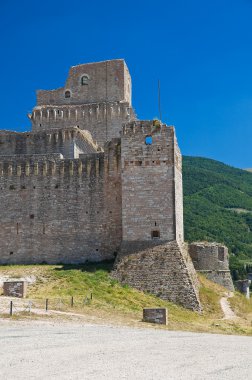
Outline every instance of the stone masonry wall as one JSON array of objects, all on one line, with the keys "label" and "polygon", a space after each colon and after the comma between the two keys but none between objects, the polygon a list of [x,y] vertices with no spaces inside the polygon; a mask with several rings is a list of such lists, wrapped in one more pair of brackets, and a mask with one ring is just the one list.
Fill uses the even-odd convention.
[{"label": "stone masonry wall", "polygon": [[91,134],[93,138],[99,145],[104,146],[105,143],[115,137],[119,137],[122,125],[122,124],[135,119],[135,115],[131,106],[126,102],[103,102],[99,103],[78,105],[50,105],[36,106],[30,116],[32,124],[32,130],[38,132],[49,129],[63,129],[71,127],[78,127],[83,130],[88,130]]},{"label": "stone masonry wall", "polygon": [[189,256],[185,248],[175,241],[171,242],[163,242],[159,244],[152,242],[123,242],[120,254],[117,260],[113,276],[123,284],[127,284],[138,289],[155,295],[163,299],[168,300],[181,305],[184,307],[197,311],[201,311],[201,307],[199,299],[197,278]]},{"label": "stone masonry wall", "polygon": [[[135,119],[135,115],[131,105],[131,78],[127,67],[124,60],[114,60],[80,65],[71,68],[65,86],[56,90],[47,91],[41,90],[37,92],[37,105],[29,116],[32,121],[32,131],[40,131],[46,129],[77,127],[83,130],[87,130],[91,133],[93,138],[98,144],[102,146],[113,138],[118,137],[122,126],[122,124]],[[66,92],[69,94],[66,98]]]},{"label": "stone masonry wall", "polygon": [[222,245],[217,243],[200,242],[197,242],[189,244],[189,253],[192,259],[195,269],[200,272],[204,274],[208,279],[221,285],[227,288],[229,290],[233,292],[234,288],[229,268],[228,252],[228,248]]},{"label": "stone masonry wall", "polygon": [[0,264],[39,263],[43,262],[52,263],[82,263],[86,261],[98,261],[113,258],[119,247],[121,239],[121,225],[118,219],[121,212],[120,185],[120,161],[118,154],[117,145],[112,143],[108,152],[87,155],[79,159],[61,159],[51,156],[50,160],[43,156],[37,161],[35,156],[26,161],[24,157],[12,162],[3,162],[0,166],[0,199],[1,203],[0,226]]},{"label": "stone masonry wall", "polygon": [[183,242],[184,240],[184,232],[183,209],[183,195],[182,172],[182,159],[179,147],[178,146],[176,136],[174,136],[174,162],[175,160],[174,171],[175,193],[175,218],[174,222],[176,230],[176,237],[177,241]]},{"label": "stone masonry wall", "polygon": [[80,153],[93,153],[98,151],[99,147],[93,140],[88,131],[81,131],[77,128],[70,128],[66,130],[52,130],[42,131],[38,133],[30,132],[16,133],[18,132],[4,131],[0,131],[0,156],[9,156],[9,158],[15,160],[15,155],[30,155],[49,154],[60,153],[66,158],[78,158]]},{"label": "stone masonry wall", "polygon": [[[49,105],[78,104],[93,103],[106,102],[123,101],[128,102],[131,106],[131,78],[125,62],[122,58],[121,59],[113,60],[83,64],[71,67],[64,87],[54,90],[41,90],[37,91],[37,105]],[[70,91],[70,98],[65,97],[65,91]],[[82,82],[83,76],[86,77],[84,82]]]},{"label": "stone masonry wall", "polygon": [[[182,181],[179,172],[175,179],[174,170],[174,128],[163,125],[159,127],[155,127],[151,121],[135,121],[124,126],[121,137],[122,143],[122,212],[123,234],[123,241],[149,240],[153,240],[153,230],[158,232],[160,240],[175,240],[179,238],[176,232],[176,209],[175,204],[178,205],[178,213],[181,213],[182,207]],[[180,240],[183,241],[183,227],[179,227],[178,232],[180,236]],[[152,140],[152,144],[146,144],[145,140],[148,135]],[[178,224],[183,223],[183,216],[179,215]]]}]

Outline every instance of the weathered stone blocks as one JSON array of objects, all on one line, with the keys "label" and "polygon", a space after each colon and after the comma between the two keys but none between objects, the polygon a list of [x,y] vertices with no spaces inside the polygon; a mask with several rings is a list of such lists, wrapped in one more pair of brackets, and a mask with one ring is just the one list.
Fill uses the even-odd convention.
[{"label": "weathered stone blocks", "polygon": [[228,253],[228,248],[222,245],[217,243],[201,242],[196,242],[189,244],[189,253],[192,259],[195,269],[199,272],[203,273],[208,279],[221,285],[233,292],[234,288],[229,268]]},{"label": "weathered stone blocks", "polygon": [[117,260],[114,271],[112,275],[122,283],[127,284],[140,290],[156,295],[162,299],[174,302],[192,310],[201,311],[201,307],[199,298],[197,277],[189,256],[186,251],[186,247],[179,245],[176,241],[168,242],[162,242],[158,243],[154,242],[134,241],[136,242],[123,242]]},{"label": "weathered stone blocks", "polygon": [[168,312],[166,308],[144,308],[143,311],[143,321],[146,322],[160,324],[167,325],[168,323]]},{"label": "weathered stone blocks", "polygon": [[27,282],[25,281],[7,281],[9,282],[4,282],[3,285],[4,296],[15,297],[24,298],[26,297],[27,289]]}]

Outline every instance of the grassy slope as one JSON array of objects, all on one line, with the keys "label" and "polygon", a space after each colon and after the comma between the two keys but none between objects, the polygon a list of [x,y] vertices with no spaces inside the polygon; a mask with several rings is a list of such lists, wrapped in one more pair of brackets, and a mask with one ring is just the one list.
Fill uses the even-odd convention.
[{"label": "grassy slope", "polygon": [[[216,241],[226,244],[239,260],[245,262],[252,264],[252,173],[231,167],[220,162],[204,158],[184,156],[183,161],[184,201],[185,223],[185,238],[189,241],[201,240]],[[239,262],[233,256],[231,263],[234,270]]]},{"label": "grassy slope", "polygon": [[[143,325],[141,322],[143,307],[167,307],[169,311],[169,329],[175,329],[195,331],[218,332],[246,334],[252,334],[251,317],[252,319],[252,301],[246,301],[244,297],[235,296],[233,300],[234,306],[240,308],[241,318],[237,321],[226,321],[222,320],[222,312],[219,304],[219,300],[226,290],[200,276],[201,287],[200,295],[204,311],[202,315],[189,311],[169,302],[163,301],[156,297],[133,289],[126,286],[122,286],[109,276],[112,264],[108,263],[103,263],[99,264],[89,264],[77,267],[71,266],[50,266],[46,265],[28,266],[4,266],[0,267],[0,275],[8,275],[15,277],[29,276],[34,275],[38,281],[28,287],[28,298],[35,299],[37,304],[39,298],[44,306],[45,298],[49,298],[49,306],[53,305],[54,298],[62,298],[66,305],[65,308],[67,310],[100,317],[116,323]],[[93,297],[91,302],[84,306],[77,301],[87,295],[89,296],[92,291]],[[73,296],[77,303],[74,309],[70,309],[70,296]],[[242,310],[240,304],[245,305]]]}]

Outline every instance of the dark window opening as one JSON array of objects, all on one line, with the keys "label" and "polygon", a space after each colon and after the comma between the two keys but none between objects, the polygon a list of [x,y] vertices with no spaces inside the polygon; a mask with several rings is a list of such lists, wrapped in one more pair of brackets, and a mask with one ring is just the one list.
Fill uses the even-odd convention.
[{"label": "dark window opening", "polygon": [[96,251],[99,251],[99,249],[96,249]]},{"label": "dark window opening", "polygon": [[34,219],[34,214],[30,214],[30,219]]},{"label": "dark window opening", "polygon": [[157,223],[155,221],[155,226],[157,226]]},{"label": "dark window opening", "polygon": [[55,186],[55,189],[59,188],[59,185],[57,183]]},{"label": "dark window opening", "polygon": [[13,251],[12,251],[8,254],[13,255]]},{"label": "dark window opening", "polygon": [[154,239],[160,238],[160,231],[156,230],[154,230],[155,231],[152,231],[151,235],[153,240]]},{"label": "dark window opening", "polygon": [[60,110],[58,110],[57,113],[60,114]]},{"label": "dark window opening", "polygon": [[220,261],[224,261],[224,248],[223,247],[219,247],[218,250],[218,260]]},{"label": "dark window opening", "polygon": [[83,75],[81,79],[81,85],[88,85],[89,78],[88,75]]},{"label": "dark window opening", "polygon": [[14,190],[15,188],[15,186],[14,185],[10,185],[9,188],[10,190]]},{"label": "dark window opening", "polygon": [[71,96],[71,95],[70,91],[66,91],[65,94],[65,98],[70,98]]},{"label": "dark window opening", "polygon": [[23,185],[22,184],[21,189],[25,189],[27,188]]}]

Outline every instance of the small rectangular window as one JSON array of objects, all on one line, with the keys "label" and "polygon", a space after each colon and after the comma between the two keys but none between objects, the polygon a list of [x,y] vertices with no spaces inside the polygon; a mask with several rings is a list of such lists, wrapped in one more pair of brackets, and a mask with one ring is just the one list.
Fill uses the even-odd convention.
[{"label": "small rectangular window", "polygon": [[224,247],[219,247],[218,250],[218,260],[220,261],[224,261],[225,256],[225,252]]},{"label": "small rectangular window", "polygon": [[160,238],[160,231],[159,230],[155,230],[151,232],[151,235],[152,239],[156,239]]}]

